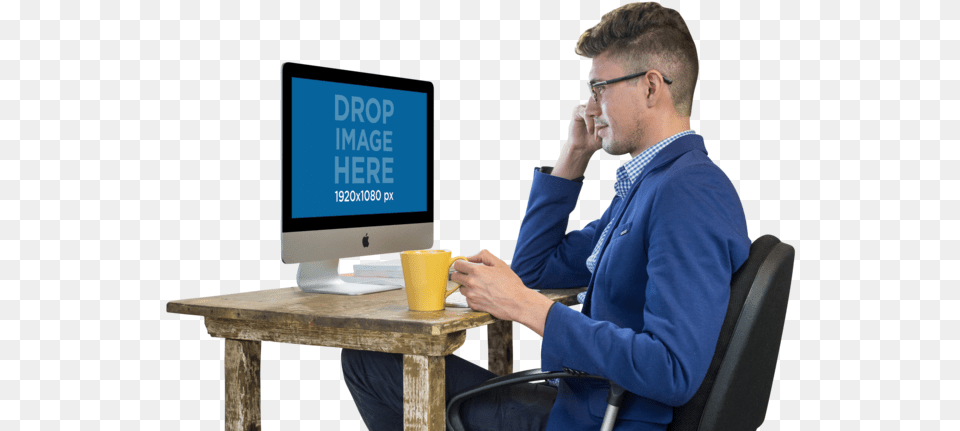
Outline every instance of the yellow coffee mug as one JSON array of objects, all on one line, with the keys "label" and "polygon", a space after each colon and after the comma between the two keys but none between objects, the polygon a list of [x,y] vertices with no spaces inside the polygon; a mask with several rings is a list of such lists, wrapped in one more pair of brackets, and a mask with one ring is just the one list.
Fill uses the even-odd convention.
[{"label": "yellow coffee mug", "polygon": [[445,298],[460,288],[459,284],[451,290],[446,289],[449,273],[449,269],[456,260],[467,260],[464,256],[451,257],[451,252],[442,250],[412,250],[405,251],[400,254],[409,309],[415,311],[436,311],[443,310]]}]

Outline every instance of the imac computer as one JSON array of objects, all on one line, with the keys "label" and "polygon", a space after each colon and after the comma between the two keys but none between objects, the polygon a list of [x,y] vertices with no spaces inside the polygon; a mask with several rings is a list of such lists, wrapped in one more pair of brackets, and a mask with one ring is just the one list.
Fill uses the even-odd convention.
[{"label": "imac computer", "polygon": [[339,258],[399,252],[414,249],[427,249],[433,247],[433,149],[434,87],[430,82],[285,62],[282,68],[282,262],[299,264],[297,282],[300,290],[319,293],[360,294],[396,289],[401,287],[343,282],[338,273]]}]

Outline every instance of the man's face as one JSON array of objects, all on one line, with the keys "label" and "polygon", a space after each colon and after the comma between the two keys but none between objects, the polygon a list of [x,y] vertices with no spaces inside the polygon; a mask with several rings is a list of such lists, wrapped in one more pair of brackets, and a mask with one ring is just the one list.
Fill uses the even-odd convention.
[{"label": "man's face", "polygon": [[[593,101],[592,92],[586,107],[586,114],[593,117],[595,122],[595,137],[600,140],[604,151],[612,155],[619,155],[637,152],[640,147],[644,128],[642,121],[646,112],[645,95],[646,86],[638,82],[637,78],[598,87],[598,101]],[[605,52],[592,59],[592,66],[589,76],[590,83],[619,78],[639,71],[626,68],[624,62]]]}]

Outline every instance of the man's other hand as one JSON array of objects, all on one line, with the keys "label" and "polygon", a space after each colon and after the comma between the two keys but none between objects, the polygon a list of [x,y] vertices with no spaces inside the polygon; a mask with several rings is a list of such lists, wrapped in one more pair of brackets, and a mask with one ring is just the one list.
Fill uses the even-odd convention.
[{"label": "man's other hand", "polygon": [[462,285],[460,291],[466,297],[468,306],[475,310],[488,312],[499,319],[517,321],[527,326],[542,336],[547,313],[553,301],[541,294],[526,287],[510,266],[485,249],[476,255],[467,258],[471,263],[482,263],[482,265],[472,265],[459,260],[453,264],[456,272],[451,275],[451,280]]}]

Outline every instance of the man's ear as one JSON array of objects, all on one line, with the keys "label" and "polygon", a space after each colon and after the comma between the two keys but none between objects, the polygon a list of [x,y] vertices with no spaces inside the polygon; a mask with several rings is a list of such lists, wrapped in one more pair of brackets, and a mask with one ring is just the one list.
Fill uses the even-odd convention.
[{"label": "man's ear", "polygon": [[663,80],[662,74],[656,69],[656,73],[647,73],[642,81],[646,88],[647,93],[646,98],[647,107],[651,108],[659,103],[663,102],[670,97],[666,94],[666,84]]},{"label": "man's ear", "polygon": [[643,76],[643,83],[646,87],[647,95],[647,108],[652,108],[658,104],[663,103],[668,103],[673,105],[673,99],[670,95],[667,84],[663,79],[663,74],[657,69],[650,70],[658,73],[648,73]]}]

